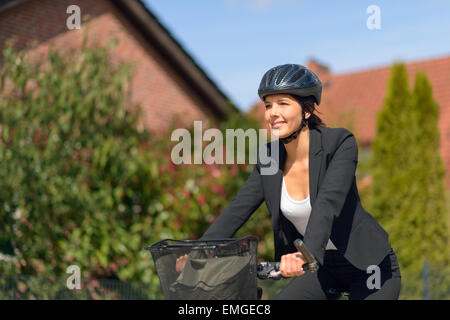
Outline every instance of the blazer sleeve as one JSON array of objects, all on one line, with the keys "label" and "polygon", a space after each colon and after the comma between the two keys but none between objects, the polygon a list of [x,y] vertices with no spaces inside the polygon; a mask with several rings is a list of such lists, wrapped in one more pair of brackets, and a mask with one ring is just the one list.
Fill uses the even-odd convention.
[{"label": "blazer sleeve", "polygon": [[264,196],[259,166],[255,164],[252,172],[243,186],[228,206],[222,211],[218,217],[202,236],[200,240],[231,238],[241,226],[245,223],[261,204],[264,199]]},{"label": "blazer sleeve", "polygon": [[348,133],[338,147],[331,160],[328,167],[323,181],[320,186],[316,200],[313,206],[305,232],[304,239],[305,246],[309,249],[320,265],[323,265],[323,261],[327,243],[328,243],[330,236],[334,219],[340,215],[349,191],[354,180],[356,168],[358,160],[358,149],[355,137],[351,132],[347,131]]}]

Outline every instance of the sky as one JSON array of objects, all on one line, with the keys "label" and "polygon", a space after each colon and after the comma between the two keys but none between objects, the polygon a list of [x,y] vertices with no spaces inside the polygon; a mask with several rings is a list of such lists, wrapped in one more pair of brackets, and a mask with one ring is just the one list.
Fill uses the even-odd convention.
[{"label": "sky", "polygon": [[[331,72],[336,74],[353,72],[386,66],[398,61],[410,62],[450,55],[450,0],[377,0],[316,1],[294,0],[142,0],[185,50],[215,83],[235,104],[241,111],[247,111],[258,99],[257,90],[263,74],[274,66],[289,63],[306,65],[311,58],[329,67]],[[371,5],[376,5],[379,11],[367,10]]]}]

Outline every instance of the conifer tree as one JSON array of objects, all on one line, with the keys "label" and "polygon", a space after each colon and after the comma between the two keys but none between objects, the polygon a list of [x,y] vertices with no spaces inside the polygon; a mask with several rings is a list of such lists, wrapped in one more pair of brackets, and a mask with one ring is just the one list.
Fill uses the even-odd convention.
[{"label": "conifer tree", "polygon": [[409,89],[407,69],[401,64],[396,64],[392,67],[386,95],[383,106],[377,117],[376,134],[372,147],[371,168],[373,180],[370,210],[389,234],[389,240],[397,255],[403,277],[402,290],[410,298],[421,298],[423,285],[422,278],[422,270],[424,261],[444,267],[448,262],[448,253],[445,198],[445,173],[440,151],[440,141],[438,125],[439,108],[432,95],[432,87],[423,73],[417,73],[413,93]]},{"label": "conifer tree", "polygon": [[414,193],[414,216],[417,216],[417,225],[420,229],[419,237],[422,239],[423,249],[422,259],[425,259],[431,263],[445,264],[449,262],[448,239],[446,220],[447,216],[445,198],[445,170],[440,151],[440,132],[438,126],[439,107],[433,97],[431,85],[423,71],[416,74],[413,96],[414,116],[417,124],[418,134],[415,144],[415,150],[417,162],[414,163],[416,169],[412,178],[414,183],[410,183]]},{"label": "conifer tree", "polygon": [[405,171],[413,161],[407,151],[413,140],[415,130],[412,126],[412,102],[409,87],[407,71],[404,65],[397,64],[392,67],[389,81],[387,94],[381,109],[377,116],[376,133],[372,146],[371,169],[373,180],[372,188],[373,194],[371,205],[373,214],[390,235],[392,245],[394,250],[399,249],[400,244],[392,233],[399,228],[396,223],[406,199],[409,199],[409,185],[405,179],[407,175]]}]

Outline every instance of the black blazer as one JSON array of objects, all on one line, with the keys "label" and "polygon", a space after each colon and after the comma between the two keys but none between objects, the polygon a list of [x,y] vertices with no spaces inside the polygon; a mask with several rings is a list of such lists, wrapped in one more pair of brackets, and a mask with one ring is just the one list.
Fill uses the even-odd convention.
[{"label": "black blazer", "polygon": [[[358,160],[358,147],[354,136],[349,130],[342,128],[318,128],[310,130],[309,163],[309,185],[311,205],[312,209],[304,236],[299,233],[291,222],[284,217],[280,210],[280,204],[283,170],[286,157],[286,150],[283,143],[279,142],[279,158],[277,172],[273,175],[261,174],[261,163],[259,157],[249,178],[235,197],[203,235],[201,239],[231,238],[235,233],[249,218],[264,200],[271,215],[274,235],[275,261],[280,261],[282,255],[298,251],[293,245],[295,238],[300,238],[322,266],[326,246],[329,239],[351,264],[364,271],[371,265],[378,265],[391,250],[387,233],[369,213],[362,207],[357,189],[355,172]],[[266,146],[270,155],[270,145],[270,141]]]}]

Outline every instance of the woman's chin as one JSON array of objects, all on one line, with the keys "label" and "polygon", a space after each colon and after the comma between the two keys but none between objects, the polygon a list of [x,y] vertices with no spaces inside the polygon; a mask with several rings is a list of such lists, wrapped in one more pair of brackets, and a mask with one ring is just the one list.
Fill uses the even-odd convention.
[{"label": "woman's chin", "polygon": [[272,127],[272,134],[278,137],[279,138],[284,138],[290,135],[289,134],[289,133],[282,129],[273,129]]}]

